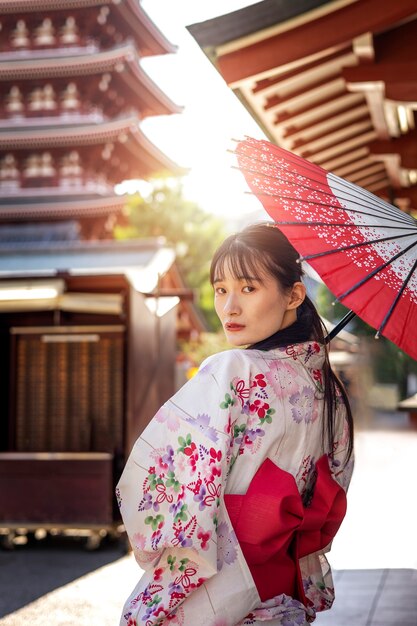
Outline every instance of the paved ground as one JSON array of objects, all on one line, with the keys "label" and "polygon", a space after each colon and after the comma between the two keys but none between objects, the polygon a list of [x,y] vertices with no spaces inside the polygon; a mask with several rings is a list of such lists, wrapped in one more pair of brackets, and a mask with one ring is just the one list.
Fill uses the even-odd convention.
[{"label": "paved ground", "polygon": [[[349,495],[349,513],[333,545],[330,560],[334,568],[337,597],[332,611],[322,615],[314,622],[319,626],[417,626],[417,505],[416,490],[417,430],[408,430],[403,423],[401,428],[392,429],[392,416],[384,415],[379,424],[384,430],[372,429],[358,433],[356,447],[357,464]],[[0,551],[0,626],[88,626],[117,626],[123,600],[136,581],[139,570],[131,557],[123,556],[121,546],[105,545],[98,552],[87,552],[77,543],[62,542],[58,545],[47,543],[20,547],[11,552]]]}]

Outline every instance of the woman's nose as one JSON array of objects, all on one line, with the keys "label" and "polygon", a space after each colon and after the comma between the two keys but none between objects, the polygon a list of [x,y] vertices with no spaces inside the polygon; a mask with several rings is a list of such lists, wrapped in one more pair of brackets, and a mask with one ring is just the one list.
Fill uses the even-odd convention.
[{"label": "woman's nose", "polygon": [[225,313],[229,315],[237,315],[241,312],[241,308],[240,303],[238,297],[234,294],[231,293],[227,298],[224,309]]}]

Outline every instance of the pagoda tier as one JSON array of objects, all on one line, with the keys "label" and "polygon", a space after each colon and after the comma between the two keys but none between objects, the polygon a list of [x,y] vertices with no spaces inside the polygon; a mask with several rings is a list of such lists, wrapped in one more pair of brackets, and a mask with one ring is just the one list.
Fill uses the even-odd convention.
[{"label": "pagoda tier", "polygon": [[121,214],[125,200],[115,196],[114,186],[125,179],[146,179],[159,174],[179,176],[186,172],[160,151],[140,130],[140,120],[148,116],[174,114],[182,111],[157,86],[141,68],[139,59],[145,55],[167,53],[175,50],[153,24],[142,10],[138,1],[122,0],[118,3],[89,1],[34,1],[0,2],[1,41],[0,47],[0,221],[21,223],[28,220],[51,219],[99,220],[101,233],[104,219],[108,225],[116,214]]},{"label": "pagoda tier", "polygon": [[138,0],[121,0],[114,2],[99,0],[2,0],[0,7],[0,16],[2,27],[2,36],[0,40],[0,57],[9,53],[21,52],[26,57],[28,50],[48,54],[48,50],[54,51],[56,47],[64,47],[69,52],[71,48],[87,47],[91,52],[119,44],[129,38],[133,39],[141,57],[175,52],[176,48],[164,36],[141,8]]},{"label": "pagoda tier", "polygon": [[137,117],[128,117],[117,121],[66,128],[58,127],[43,129],[32,129],[27,126],[0,133],[0,194],[9,198],[15,196],[26,197],[56,195],[58,189],[61,195],[65,195],[83,192],[91,192],[99,194],[111,192],[114,185],[124,179],[139,178],[148,178],[157,173],[175,173],[179,175],[186,173],[171,161],[150,142],[141,131]]},{"label": "pagoda tier", "polygon": [[0,127],[5,124],[9,127],[10,123],[21,124],[21,117],[29,117],[32,124],[72,124],[76,121],[81,123],[86,120],[103,121],[126,110],[139,112],[141,118],[156,115],[164,115],[182,112],[182,108],[173,103],[140,67],[139,58],[133,44],[127,44],[92,55],[84,53],[76,57],[52,58],[37,58],[33,55],[28,59],[0,62],[0,82],[2,86],[0,97]]},{"label": "pagoda tier", "polygon": [[[78,225],[77,238],[85,240],[111,239],[117,214],[119,223],[124,221],[120,218],[126,201],[121,197],[114,195],[110,196],[95,197],[87,196],[72,196],[70,202],[67,197],[53,197],[31,201],[26,198],[3,199],[4,203],[1,208],[0,241],[0,250],[5,248],[5,244],[1,235],[4,228],[11,224],[17,229],[26,228],[28,224],[46,228],[55,223],[67,223],[69,214]],[[37,231],[34,231],[35,240],[42,239]]]}]

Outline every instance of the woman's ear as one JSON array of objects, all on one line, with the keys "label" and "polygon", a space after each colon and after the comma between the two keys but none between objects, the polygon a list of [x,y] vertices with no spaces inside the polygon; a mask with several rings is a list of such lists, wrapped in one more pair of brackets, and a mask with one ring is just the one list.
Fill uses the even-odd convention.
[{"label": "woman's ear", "polygon": [[297,309],[301,305],[304,300],[306,296],[306,290],[305,285],[299,281],[294,283],[291,289],[289,302],[288,303],[287,310],[292,310]]}]

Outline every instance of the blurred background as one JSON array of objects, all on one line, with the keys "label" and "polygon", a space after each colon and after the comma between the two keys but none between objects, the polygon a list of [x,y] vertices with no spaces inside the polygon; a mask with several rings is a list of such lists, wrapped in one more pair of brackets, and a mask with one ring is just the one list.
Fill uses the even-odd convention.
[{"label": "blurred background", "polygon": [[[266,138],[359,185],[415,217],[417,209],[417,161],[415,117],[417,106],[417,4],[411,0],[398,0],[394,6],[374,0],[286,0],[193,2],[189,0],[37,0],[0,0],[0,545],[0,625],[44,624],[46,615],[57,626],[98,622],[117,625],[122,604],[140,574],[127,548],[113,493],[131,446],[159,406],[194,373],[204,357],[227,347],[213,310],[208,271],[212,253],[226,235],[268,217],[258,201],[248,194],[242,174],[234,169],[233,140],[246,136]],[[415,477],[414,460],[417,454],[417,362],[356,317],[331,344],[331,361],[350,394],[356,423],[356,468],[349,494],[349,512],[331,552],[338,594],[334,610],[316,621],[339,626],[417,625],[417,561]],[[329,330],[346,312],[311,269],[306,266],[306,285]]]}]

